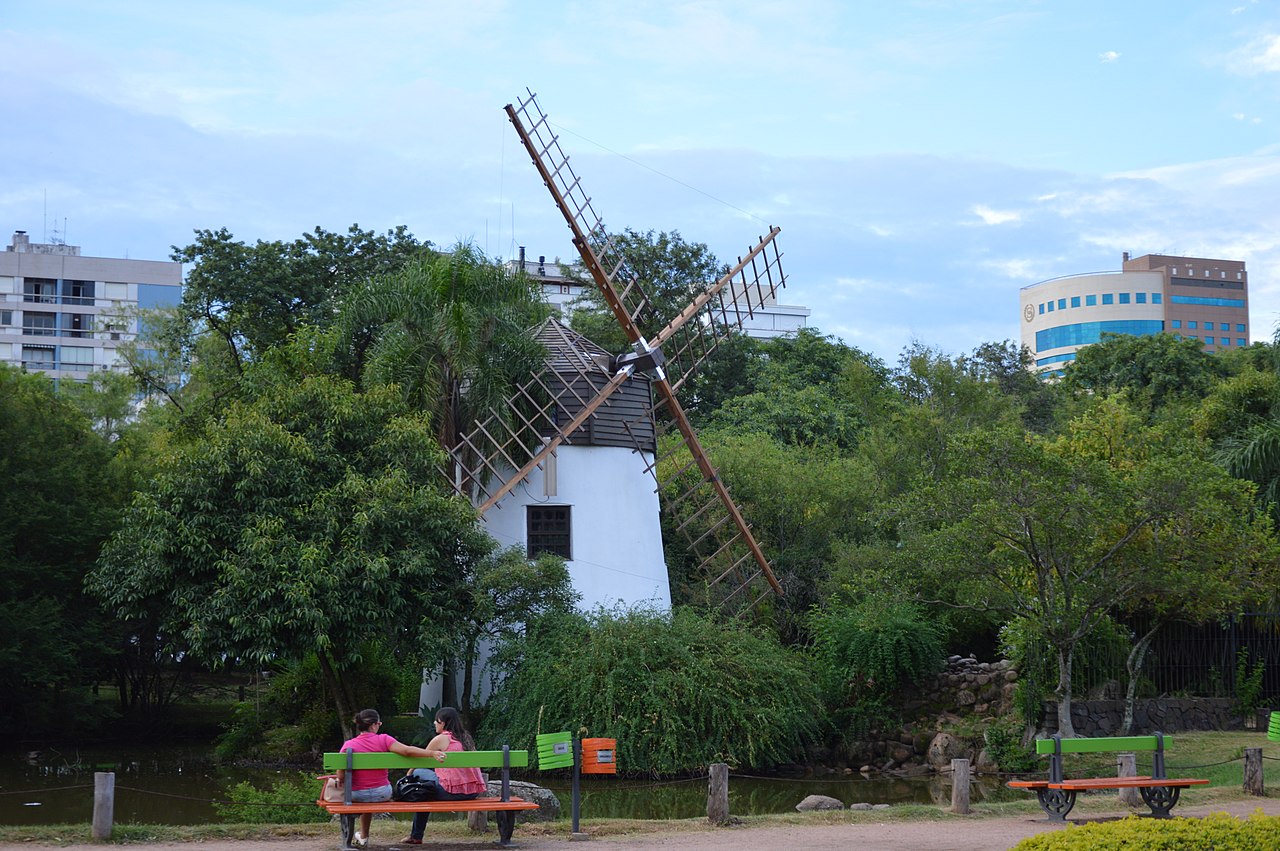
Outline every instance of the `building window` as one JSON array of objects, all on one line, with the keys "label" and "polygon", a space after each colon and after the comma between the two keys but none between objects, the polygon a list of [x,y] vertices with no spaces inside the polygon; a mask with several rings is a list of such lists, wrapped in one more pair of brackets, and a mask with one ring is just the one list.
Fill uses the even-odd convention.
[{"label": "building window", "polygon": [[[0,312],[0,325],[5,326],[12,325],[12,311],[6,310]],[[1243,328],[1239,329],[1243,331]]]},{"label": "building window", "polygon": [[1246,305],[1243,299],[1234,299],[1203,297],[1171,295],[1171,303],[1178,304],[1242,308]]},{"label": "building window", "polygon": [[1056,309],[1055,308],[1054,302],[1050,301],[1049,303],[1048,301],[1048,312],[1052,312]]},{"label": "building window", "polygon": [[1040,303],[1038,306],[1038,313],[1040,314],[1044,314],[1045,312],[1045,307],[1044,303]]},{"label": "building window", "polygon": [[1081,300],[1079,296],[1072,296],[1071,299],[1071,308],[1079,308],[1081,305]]},{"label": "building window", "polygon": [[51,279],[28,278],[24,280],[24,302],[33,303],[43,303],[52,304],[56,303],[56,281]]},{"label": "building window", "polygon": [[1248,344],[1246,338],[1237,338],[1237,346],[1247,346]]},{"label": "building window", "polygon": [[1215,339],[1211,336],[1207,336],[1204,338],[1207,345],[1213,345]]},{"label": "building window", "polygon": [[54,348],[50,347],[39,347],[27,345],[22,345],[22,364],[24,368],[29,369],[51,370],[55,368]]},{"label": "building window", "polygon": [[532,505],[527,507],[527,556],[533,558],[542,553],[549,553],[571,560],[571,507],[563,505]]},{"label": "building window", "polygon": [[1102,294],[1102,305],[1110,305],[1114,303],[1114,298],[1113,294]]},{"label": "building window", "polygon": [[1187,323],[1187,328],[1193,330],[1197,329],[1198,325],[1196,320],[1189,320]]},{"label": "building window", "polygon": [[62,346],[59,353],[60,359],[60,365],[63,370],[76,371],[87,371],[92,370],[94,349],[90,347],[72,346]]},{"label": "building window", "polygon": [[1135,293],[1135,299],[1137,304],[1146,304],[1146,296],[1147,294],[1143,292]]},{"label": "building window", "polygon": [[1205,321],[1203,326],[1204,330],[1214,330],[1214,323],[1211,321]]},{"label": "building window", "polygon": [[1162,293],[1151,293],[1151,304],[1162,304]]},{"label": "building window", "polygon": [[24,311],[22,334],[33,336],[54,336],[56,332],[56,314],[30,311]]},{"label": "building window", "polygon": [[1066,309],[1066,300],[1067,299],[1063,298],[1058,300],[1057,305],[1060,310]]},{"label": "building window", "polygon": [[62,304],[89,305],[94,304],[95,296],[94,282],[78,280],[63,280],[63,295]]},{"label": "building window", "polygon": [[1130,297],[1129,293],[1119,293],[1119,304],[1130,304]]},{"label": "building window", "polygon": [[1097,302],[1097,295],[1085,295],[1085,306],[1096,306]]},{"label": "building window", "polygon": [[1141,336],[1161,333],[1164,329],[1164,322],[1160,320],[1114,320],[1110,321],[1090,322],[1060,326],[1036,332],[1035,339],[1035,351],[1042,352],[1061,347],[1087,345],[1099,342],[1103,333],[1123,334]]},{"label": "building window", "polygon": [[1236,324],[1236,331],[1240,333],[1244,333],[1246,329],[1244,324]]},{"label": "building window", "polygon": [[1171,327],[1175,329],[1179,329],[1182,327],[1181,320],[1171,320]]}]

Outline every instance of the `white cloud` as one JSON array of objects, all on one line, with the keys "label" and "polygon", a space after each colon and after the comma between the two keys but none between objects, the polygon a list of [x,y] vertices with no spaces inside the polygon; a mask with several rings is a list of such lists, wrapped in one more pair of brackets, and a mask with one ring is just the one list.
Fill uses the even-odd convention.
[{"label": "white cloud", "polygon": [[986,225],[997,225],[1021,221],[1022,217],[1022,213],[1015,211],[999,211],[983,205],[975,205],[972,210]]},{"label": "white cloud", "polygon": [[1226,63],[1228,69],[1238,74],[1249,76],[1266,73],[1280,73],[1280,34],[1263,34],[1227,56]]},{"label": "white cloud", "polygon": [[1100,54],[1099,57],[1100,62],[1104,63],[1111,63],[1117,61],[1120,57],[1121,53],[1111,50],[1113,51],[1106,51]]}]

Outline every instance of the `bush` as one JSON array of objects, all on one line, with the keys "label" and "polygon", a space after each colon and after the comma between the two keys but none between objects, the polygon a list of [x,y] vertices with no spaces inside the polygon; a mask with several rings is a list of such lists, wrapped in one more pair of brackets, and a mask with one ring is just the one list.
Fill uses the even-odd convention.
[{"label": "bush", "polygon": [[907,687],[918,684],[941,669],[944,661],[944,628],[913,604],[884,597],[868,599],[854,606],[813,610],[810,620],[814,639],[814,653],[822,686],[829,702],[836,708],[877,697],[889,696]]},{"label": "bush", "polygon": [[987,728],[983,735],[989,757],[993,760],[1002,772],[1011,773],[1024,773],[1041,770],[1043,765],[1032,749],[1022,745],[1022,726],[1016,718],[1004,718],[996,721]]},{"label": "bush", "polygon": [[214,808],[221,820],[230,823],[276,824],[295,824],[329,821],[329,814],[314,804],[319,791],[319,780],[304,771],[278,777],[268,789],[259,789],[247,782],[238,782],[227,791],[228,802],[214,801]]},{"label": "bush", "polygon": [[1215,813],[1203,818],[1178,818],[1159,820],[1131,817],[1116,822],[1090,823],[1025,839],[1014,847],[1014,851],[1099,851],[1103,849],[1130,849],[1148,851],[1251,851],[1267,848],[1280,848],[1280,817],[1266,816],[1260,810],[1246,820],[1239,820],[1225,813]]},{"label": "bush", "polygon": [[642,610],[598,611],[589,616],[570,614],[549,616],[530,627],[528,639],[505,648],[502,658],[519,660],[494,700],[477,737],[484,748],[503,744],[532,748],[535,733],[569,730],[577,734],[617,738],[620,771],[665,774],[689,772],[719,761],[738,767],[764,768],[801,758],[805,744],[816,738],[821,711],[812,675],[802,659],[772,638],[737,623],[724,624],[684,608],[670,613]]}]

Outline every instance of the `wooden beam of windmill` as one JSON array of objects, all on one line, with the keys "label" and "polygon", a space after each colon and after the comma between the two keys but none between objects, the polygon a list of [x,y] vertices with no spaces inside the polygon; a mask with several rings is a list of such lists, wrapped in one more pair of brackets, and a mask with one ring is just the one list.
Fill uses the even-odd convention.
[{"label": "wooden beam of windmill", "polygon": [[[758,543],[706,454],[662,369],[664,359],[661,350],[647,341],[636,321],[637,309],[631,309],[612,282],[619,276],[630,278],[625,262],[620,259],[609,271],[588,238],[595,233],[608,245],[602,225],[558,141],[530,90],[528,99],[521,102],[518,108],[508,104],[505,110],[521,141],[572,232],[573,240],[592,279],[635,350],[634,366],[653,371],[657,387],[677,425],[701,473],[724,505],[734,525],[775,593],[782,595],[783,591]],[[733,279],[727,275],[714,290],[682,312],[669,326],[669,336],[687,323]],[[740,266],[754,258],[777,235],[777,228],[771,228],[770,233]],[[635,280],[626,280],[626,291],[640,293],[639,305],[648,303]],[[522,114],[530,119],[529,127],[520,119]],[[547,154],[554,156],[554,162],[547,162]]]}]

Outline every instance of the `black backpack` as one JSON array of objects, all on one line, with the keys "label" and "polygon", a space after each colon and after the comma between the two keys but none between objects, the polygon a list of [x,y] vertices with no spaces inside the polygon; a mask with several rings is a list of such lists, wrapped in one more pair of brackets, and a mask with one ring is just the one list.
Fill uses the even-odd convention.
[{"label": "black backpack", "polygon": [[433,800],[435,796],[435,784],[414,774],[410,773],[397,780],[393,788],[393,800],[401,802],[419,802]]}]

